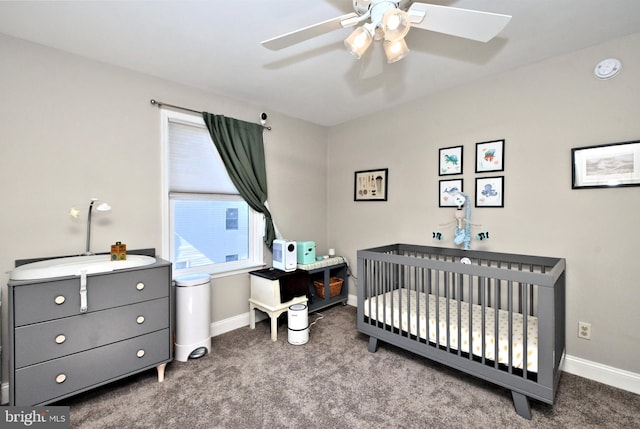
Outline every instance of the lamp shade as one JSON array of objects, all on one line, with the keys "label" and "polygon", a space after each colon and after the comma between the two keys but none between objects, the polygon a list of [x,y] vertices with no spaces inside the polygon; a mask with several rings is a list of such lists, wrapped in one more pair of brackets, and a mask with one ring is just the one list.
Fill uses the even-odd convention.
[{"label": "lamp shade", "polygon": [[345,39],[344,43],[347,48],[357,59],[360,59],[364,53],[373,41],[373,32],[366,24],[362,26],[355,29],[347,39]]},{"label": "lamp shade", "polygon": [[399,41],[393,41],[385,40],[383,45],[388,64],[389,63],[393,63],[398,61],[405,57],[409,52],[408,47],[404,39],[400,39]]},{"label": "lamp shade", "polygon": [[397,41],[403,39],[410,29],[410,18],[407,12],[394,8],[389,10],[384,14],[381,27],[384,33],[384,39],[391,41]]},{"label": "lamp shade", "polygon": [[107,203],[104,202],[102,203],[96,207],[96,210],[99,211],[104,212],[109,211],[111,210],[111,206]]}]

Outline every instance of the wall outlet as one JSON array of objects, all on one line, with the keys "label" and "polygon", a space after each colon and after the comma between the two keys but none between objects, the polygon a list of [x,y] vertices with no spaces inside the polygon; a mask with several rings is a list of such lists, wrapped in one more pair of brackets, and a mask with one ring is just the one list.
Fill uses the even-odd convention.
[{"label": "wall outlet", "polygon": [[591,338],[591,324],[586,322],[579,321],[578,324],[578,337],[583,339],[590,340]]}]

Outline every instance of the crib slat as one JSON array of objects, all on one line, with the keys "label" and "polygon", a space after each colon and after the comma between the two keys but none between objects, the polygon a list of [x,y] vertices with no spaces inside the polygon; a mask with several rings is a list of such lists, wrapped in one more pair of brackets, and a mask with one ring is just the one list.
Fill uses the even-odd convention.
[{"label": "crib slat", "polygon": [[485,286],[485,282],[486,278],[482,277],[480,278],[481,292],[480,300],[481,310],[481,362],[485,365],[486,347],[486,340],[485,342],[486,334],[486,297],[485,295],[486,291]]},{"label": "crib slat", "polygon": [[495,304],[494,313],[494,367],[498,369],[499,363],[499,327],[500,315],[499,311],[500,307],[499,303],[500,289],[500,284],[498,279],[493,279],[494,283]]},{"label": "crib slat", "polygon": [[508,342],[508,372],[513,374],[513,341],[512,343],[513,335],[513,288],[514,286],[512,281],[508,281],[508,332],[507,336]]},{"label": "crib slat", "polygon": [[446,349],[449,353],[451,350],[450,346],[451,340],[450,315],[450,292],[449,294],[450,288],[449,282],[450,276],[450,272],[446,271],[444,273],[444,283],[445,301],[446,305],[445,309],[446,327],[445,325],[446,345]]},{"label": "crib slat", "polygon": [[[528,310],[522,312],[523,322],[523,337],[522,341],[523,345],[522,349],[523,357],[523,378],[527,379],[528,366],[528,349],[528,317],[529,313],[528,309],[527,290],[524,294],[525,298],[525,310]],[[524,284],[525,289],[531,289],[528,284]]]},{"label": "crib slat", "polygon": [[440,270],[434,270],[435,278],[435,310],[436,314],[435,319],[435,342],[437,348],[440,344],[440,304],[439,306],[440,298]]}]

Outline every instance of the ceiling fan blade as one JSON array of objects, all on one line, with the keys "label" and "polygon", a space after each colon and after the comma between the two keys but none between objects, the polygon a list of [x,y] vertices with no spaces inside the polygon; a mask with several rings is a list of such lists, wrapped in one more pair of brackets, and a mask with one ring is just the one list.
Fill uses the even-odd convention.
[{"label": "ceiling fan blade", "polygon": [[[356,24],[358,20],[352,20],[352,18],[358,18],[357,14],[353,12],[315,24],[260,42],[265,47],[272,50],[279,50],[324,34],[329,32]],[[351,20],[343,24],[344,20]]]},{"label": "ceiling fan blade", "polygon": [[413,3],[408,11],[411,18],[411,26],[418,28],[460,37],[483,42],[487,42],[496,36],[503,30],[510,20],[512,16],[487,12],[421,3]]}]

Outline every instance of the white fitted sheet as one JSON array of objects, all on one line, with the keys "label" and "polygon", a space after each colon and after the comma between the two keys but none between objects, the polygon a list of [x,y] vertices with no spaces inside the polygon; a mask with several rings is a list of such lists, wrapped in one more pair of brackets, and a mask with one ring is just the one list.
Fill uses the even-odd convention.
[{"label": "white fitted sheet", "polygon": [[[423,339],[427,339],[426,307],[427,297],[426,293],[397,289],[371,299],[372,319],[380,321],[385,318],[384,323]],[[437,342],[436,338],[436,296],[429,294],[429,341],[458,350],[458,301],[439,296],[439,328]],[[461,350],[468,353],[472,343],[472,354],[482,357],[482,307],[472,303],[472,321],[471,338],[469,334],[469,304],[461,301]],[[527,316],[527,371],[538,372],[538,318],[531,316]],[[508,366],[509,346],[509,312],[505,310],[498,310],[498,362]],[[512,355],[512,364],[514,368],[523,368],[523,315],[514,311],[512,321],[513,342]],[[485,358],[495,361],[495,309],[485,306]],[[364,313],[368,318],[370,305],[368,298],[364,303]],[[447,332],[446,313],[447,300],[449,303],[449,329]],[[447,339],[448,332],[451,336],[449,345]],[[390,310],[393,301],[393,311]],[[386,304],[388,310],[383,310]]]}]

